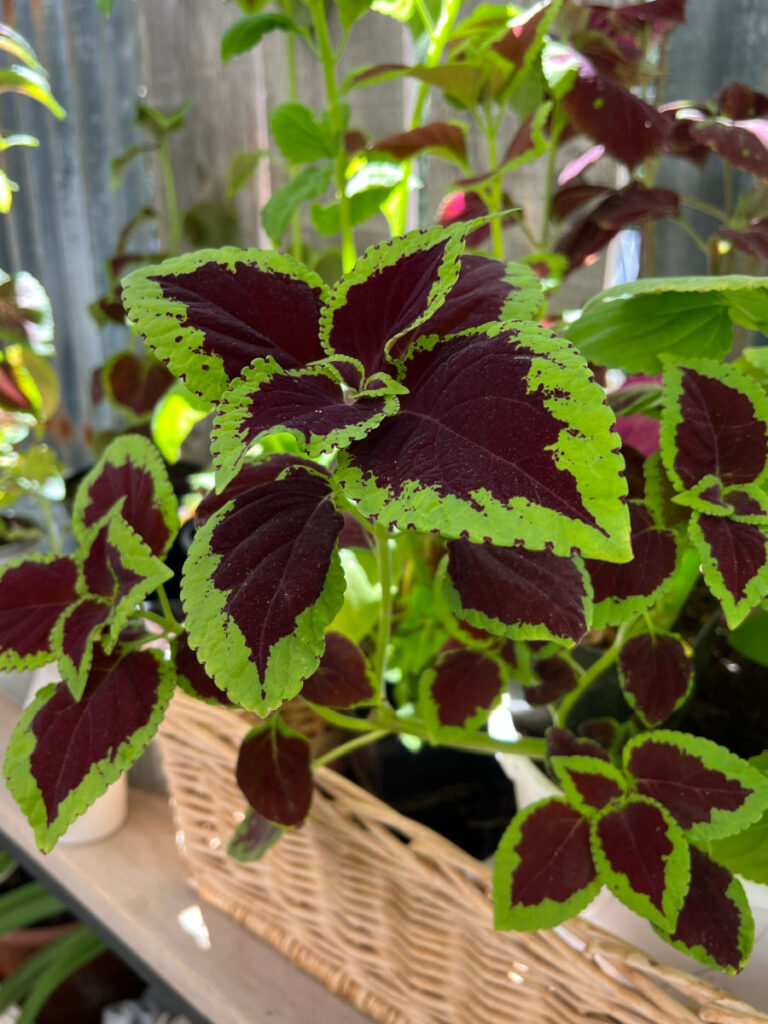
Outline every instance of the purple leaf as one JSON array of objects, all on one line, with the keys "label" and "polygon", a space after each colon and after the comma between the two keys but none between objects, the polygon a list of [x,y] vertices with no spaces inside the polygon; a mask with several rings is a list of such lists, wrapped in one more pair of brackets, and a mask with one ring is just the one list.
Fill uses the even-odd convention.
[{"label": "purple leaf", "polygon": [[684,489],[692,488],[704,477],[712,475],[719,478],[725,486],[752,483],[765,473],[768,456],[768,425],[756,408],[757,397],[753,393],[753,385],[746,376],[712,361],[699,360],[698,369],[691,366],[669,369],[665,375],[665,387],[669,400],[662,419],[662,455],[665,465],[673,480]]},{"label": "purple leaf", "polygon": [[341,634],[330,631],[326,636],[326,647],[317,669],[303,684],[301,694],[307,700],[313,703],[334,708],[352,708],[372,701],[377,696],[364,654],[354,642]]},{"label": "purple leaf", "polygon": [[611,802],[622,798],[626,790],[626,785],[621,772],[610,763],[587,756],[572,755],[565,758],[552,758],[551,763],[552,769],[563,787],[566,797],[571,805],[588,817],[592,816],[596,810],[602,810]]},{"label": "purple leaf", "polygon": [[145,417],[151,413],[156,403],[173,383],[174,379],[172,375],[164,365],[151,357],[140,358],[130,352],[121,352],[104,367],[104,382],[107,393],[113,402],[128,409],[134,416]]},{"label": "purple leaf", "polygon": [[387,136],[368,145],[368,150],[386,152],[397,160],[406,160],[427,150],[446,150],[455,156],[463,164],[466,160],[466,137],[464,129],[455,124],[438,121],[422,125],[414,129]]},{"label": "purple leaf", "polygon": [[316,471],[298,467],[284,478],[253,486],[212,515],[195,535],[185,566],[182,592],[191,642],[208,672],[235,702],[262,714],[299,692],[302,681],[314,672],[324,647],[324,632],[341,605],[344,583],[335,548],[344,520],[333,504],[328,479],[318,467]]},{"label": "purple leaf", "polygon": [[497,664],[483,653],[466,648],[448,649],[440,654],[434,668],[425,673],[420,683],[420,696],[425,716],[432,724],[437,735],[443,727],[477,728],[487,720],[488,714],[497,702],[502,692],[503,680]]},{"label": "purple leaf", "polygon": [[173,689],[173,679],[159,651],[119,651],[108,655],[97,645],[83,697],[77,702],[63,683],[44,689],[22,717],[9,745],[4,769],[11,791],[34,828],[39,847],[48,852],[70,824],[138,758],[156,730]]},{"label": "purple leaf", "polygon": [[582,564],[573,559],[555,555],[549,551],[532,551],[518,547],[500,547],[489,544],[473,544],[465,540],[455,540],[448,543],[449,555],[447,597],[452,610],[461,618],[496,635],[521,639],[570,639],[577,642],[587,630],[590,600]]},{"label": "purple leaf", "polygon": [[[455,224],[474,220],[486,216],[489,211],[486,203],[476,192],[469,190],[450,191],[441,202],[436,217],[437,223],[445,228]],[[490,238],[490,224],[483,224],[468,233],[466,237],[466,242],[469,247],[476,248],[481,246]]]},{"label": "purple leaf", "polygon": [[706,145],[728,163],[753,174],[762,179],[768,179],[768,121],[764,118],[754,118],[732,121],[725,118],[697,121],[692,128],[692,134],[695,140]]},{"label": "purple leaf", "polygon": [[[528,324],[465,334],[413,355],[405,365],[404,383],[410,392],[400,398],[400,411],[339,455],[338,477],[351,498],[358,500],[363,513],[397,525],[507,545],[521,543],[568,556],[574,546],[596,554],[596,546],[612,552],[607,557],[625,557],[624,511],[618,493],[625,494],[623,482],[615,478],[609,464],[618,458],[608,420],[600,418],[600,399],[582,361],[549,331]],[[614,513],[613,528],[592,513],[597,496],[588,481],[600,463],[600,509]],[[568,468],[562,466],[561,445],[569,447]],[[589,406],[589,417],[579,422],[578,409]]]},{"label": "purple leaf", "polygon": [[646,725],[652,727],[666,720],[682,703],[690,691],[693,680],[693,666],[681,641],[674,636],[642,634],[628,640],[622,648],[619,663],[619,674],[623,692],[628,701]]},{"label": "purple leaf", "polygon": [[691,877],[690,886],[673,933],[664,934],[665,938],[678,948],[710,966],[735,974],[744,967],[752,948],[754,925],[749,905],[740,882],[725,868],[715,863],[697,848],[691,846]]},{"label": "purple leaf", "polygon": [[681,23],[685,21],[685,9],[687,0],[644,0],[644,2],[610,7],[599,4],[587,4],[590,15],[590,27],[600,31],[626,33],[626,32],[641,33],[649,23],[655,27],[659,25],[666,27],[673,23]]},{"label": "purple leaf", "polygon": [[174,257],[155,267],[138,269],[125,279],[123,297],[128,316],[159,359],[167,362],[172,372],[206,400],[217,401],[230,381],[237,377],[255,358],[271,357],[284,368],[298,367],[323,357],[318,332],[322,293],[321,280],[292,258],[270,252],[227,248]]},{"label": "purple leaf", "polygon": [[343,512],[344,524],[342,531],[339,537],[339,548],[354,548],[371,549],[375,548],[375,541],[371,532],[364,527],[362,523],[348,512]]},{"label": "purple leaf", "polygon": [[225,692],[217,686],[213,679],[209,676],[189,645],[188,635],[185,631],[178,638],[173,647],[173,660],[175,667],[175,674],[177,682],[185,692],[210,704],[217,705],[232,706]]},{"label": "purple leaf", "polygon": [[161,458],[154,446],[146,439],[134,435],[115,440],[108,447],[97,466],[82,481],[75,502],[73,517],[73,530],[82,541],[86,532],[113,510],[125,520],[150,548],[153,554],[162,557],[168,550],[179,525],[176,499]]},{"label": "purple leaf", "polygon": [[553,703],[575,688],[578,680],[572,665],[564,658],[556,656],[536,660],[534,664],[535,677],[539,680],[538,684],[525,686],[525,698],[529,704],[536,706]]},{"label": "purple leaf", "polygon": [[561,799],[555,798],[531,805],[517,814],[502,838],[494,861],[494,911],[495,927],[502,929],[529,930],[553,927],[571,918],[584,909],[599,890],[599,884],[590,849],[589,824],[585,818]]},{"label": "purple leaf", "polygon": [[695,131],[697,121],[706,117],[706,111],[702,108],[693,108],[687,103],[670,103],[660,107],[659,112],[668,122],[670,129],[663,146],[663,153],[667,155],[681,157],[692,161],[701,167],[706,161],[711,152],[710,148],[697,138]]},{"label": "purple leaf", "polygon": [[200,527],[217,511],[234,498],[255,486],[275,480],[286,470],[300,466],[311,469],[315,464],[296,455],[282,453],[271,455],[254,463],[246,463],[220,493],[210,491],[197,507],[195,514],[195,525]]},{"label": "purple leaf", "polygon": [[604,197],[615,192],[609,186],[599,185],[594,185],[583,183],[570,184],[560,189],[554,196],[552,202],[552,215],[555,220],[563,220],[581,206],[593,200]]},{"label": "purple leaf", "polygon": [[78,600],[76,563],[69,557],[37,556],[5,567],[0,577],[0,670],[31,668],[52,660],[50,634],[59,617]]},{"label": "purple leaf", "polygon": [[601,878],[624,903],[662,928],[669,929],[674,927],[687,890],[689,878],[689,847],[682,834],[664,809],[654,802],[641,796],[629,796],[621,806],[610,804],[592,823],[593,855]]},{"label": "purple leaf", "polygon": [[236,777],[238,785],[252,807],[267,820],[284,827],[301,825],[309,811],[312,795],[312,777],[310,765],[310,746],[306,737],[288,727],[277,714],[272,720],[251,730],[241,744],[236,767]]},{"label": "purple leaf", "polygon": [[53,635],[53,644],[56,650],[59,669],[75,699],[80,699],[87,684],[92,661],[94,647],[100,636],[102,629],[109,619],[111,607],[102,601],[91,599],[84,599],[67,610],[57,622]]},{"label": "purple leaf", "polygon": [[658,730],[632,739],[624,749],[624,767],[633,777],[638,792],[664,806],[694,841],[708,841],[735,833],[757,820],[768,806],[768,781],[762,773],[723,747],[709,740],[667,730]]},{"label": "purple leaf", "polygon": [[764,525],[757,525],[720,516],[699,514],[692,518],[689,528],[689,534],[701,556],[704,578],[711,591],[721,602],[729,628],[734,629],[768,592],[768,539]]},{"label": "purple leaf", "polygon": [[552,727],[546,733],[547,755],[549,759],[579,755],[591,757],[604,761],[610,761],[609,753],[600,744],[589,738],[578,738],[570,730],[560,727]]},{"label": "purple leaf", "polygon": [[594,614],[592,624],[594,628],[620,623],[628,612],[639,612],[652,606],[671,583],[678,556],[678,541],[673,531],[657,529],[645,504],[630,502],[631,537],[633,557],[629,563],[619,564],[587,559],[585,564],[591,579],[594,595]]},{"label": "purple leaf", "polygon": [[551,20],[551,6],[548,2],[539,5],[531,12],[524,12],[503,38],[492,45],[492,49],[518,68],[524,65],[530,49],[540,38],[540,27],[547,17]]},{"label": "purple leaf", "polygon": [[723,227],[718,230],[718,234],[732,243],[734,247],[763,262],[768,262],[768,219],[757,219],[751,221],[747,227],[742,229],[736,229]]},{"label": "purple leaf", "polygon": [[755,118],[764,118],[768,113],[768,96],[753,89],[739,82],[732,82],[721,90],[717,103],[719,111],[726,117],[733,120],[747,120]]},{"label": "purple leaf", "polygon": [[589,136],[595,142],[604,146],[607,153],[629,167],[633,167],[659,152],[671,129],[669,120],[625,87],[605,75],[588,59],[573,49],[557,44],[549,44],[545,47],[544,62],[545,75],[576,130]]}]

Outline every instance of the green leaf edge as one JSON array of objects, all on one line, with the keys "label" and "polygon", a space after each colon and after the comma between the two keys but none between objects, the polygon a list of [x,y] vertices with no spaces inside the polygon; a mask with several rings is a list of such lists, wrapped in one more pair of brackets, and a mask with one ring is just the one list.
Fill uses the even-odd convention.
[{"label": "green leaf edge", "polygon": [[[49,637],[49,649],[41,651],[20,657],[10,648],[0,649],[0,671],[5,672],[21,671],[37,668],[56,660],[56,655],[51,646],[51,635],[56,624],[55,622]],[[75,564],[72,557],[53,553],[43,554],[22,555],[9,560],[0,567],[0,587],[6,571],[22,567],[25,563],[44,564],[49,564],[63,557]]]},{"label": "green leaf edge", "polygon": [[600,776],[616,783],[620,789],[622,796],[627,795],[627,781],[623,772],[611,763],[596,757],[580,754],[550,757],[549,763],[561,786],[568,803],[586,818],[596,817],[604,808],[598,809],[586,802],[580,793],[570,774],[571,770],[584,774]]},{"label": "green leaf edge", "polygon": [[[622,695],[634,712],[648,729],[654,729],[659,723],[650,722],[639,705],[634,694],[626,686],[626,679],[620,657],[617,663],[617,673]],[[689,656],[690,669],[686,689],[683,695],[676,701],[667,718],[668,718],[683,705],[690,695],[694,686],[695,678],[693,664]],[[658,636],[668,637],[678,641],[681,647],[685,647],[683,638],[676,633],[657,630],[654,634],[644,633],[634,633],[630,639],[643,635],[651,635],[654,639]]]},{"label": "green leaf edge", "polygon": [[765,562],[749,580],[744,589],[744,596],[736,600],[726,586],[711,549],[704,537],[699,521],[699,513],[694,513],[689,523],[689,536],[700,556],[702,572],[706,583],[711,592],[720,602],[729,629],[736,629],[768,593],[768,539],[765,528],[761,532],[766,558]]}]

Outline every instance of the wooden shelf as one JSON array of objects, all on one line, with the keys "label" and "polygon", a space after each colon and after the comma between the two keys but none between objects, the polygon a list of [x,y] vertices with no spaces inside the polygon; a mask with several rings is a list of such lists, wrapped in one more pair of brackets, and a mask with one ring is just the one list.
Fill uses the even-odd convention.
[{"label": "wooden shelf", "polygon": [[[105,841],[81,846],[58,846],[51,854],[43,855],[36,848],[31,830],[3,784],[0,788],[0,843],[46,884],[152,984],[159,985],[179,1009],[194,1021],[215,1024],[357,1024],[370,1020],[217,909],[201,901],[184,880],[184,869],[176,849],[173,826],[166,798],[131,789],[129,820],[120,832]],[[0,697],[0,749],[4,751],[19,710]],[[179,919],[195,921],[199,916],[194,908],[200,907],[210,946]]]}]

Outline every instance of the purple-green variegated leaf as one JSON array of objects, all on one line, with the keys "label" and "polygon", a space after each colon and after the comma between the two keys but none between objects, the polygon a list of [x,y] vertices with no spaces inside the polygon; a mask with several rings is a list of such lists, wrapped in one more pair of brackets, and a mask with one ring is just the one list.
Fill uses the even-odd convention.
[{"label": "purple-green variegated leaf", "polygon": [[407,360],[404,381],[409,393],[400,397],[400,411],[339,455],[338,481],[363,514],[401,529],[412,528],[504,546],[519,544],[568,556],[575,546],[588,556],[622,560],[629,558],[627,510],[623,500],[626,493],[612,416],[583,360],[561,338],[531,323],[473,331],[421,350]]},{"label": "purple-green variegated leaf", "polygon": [[85,598],[67,610],[58,620],[52,633],[52,646],[56,655],[59,670],[66,685],[76,701],[81,698],[86,687],[92,663],[94,649],[110,616],[110,604],[95,598]]},{"label": "purple-green variegated leaf", "polygon": [[239,495],[255,486],[273,481],[290,470],[300,466],[310,469],[316,468],[316,464],[292,454],[280,453],[261,458],[257,461],[246,463],[232,480],[218,493],[214,490],[210,491],[200,503],[195,512],[195,525],[200,528],[210,516]]},{"label": "purple-green variegated leaf", "polygon": [[573,807],[586,817],[591,817],[608,806],[611,802],[620,800],[625,796],[627,787],[622,772],[610,763],[593,757],[578,755],[573,755],[566,757],[552,757],[550,763],[568,801]]},{"label": "purple-green variegated leaf", "polygon": [[500,700],[504,683],[498,664],[482,652],[462,647],[447,649],[440,653],[433,667],[424,672],[419,683],[419,700],[422,713],[432,734],[437,737],[450,735],[451,730],[477,729],[484,725],[490,713]]},{"label": "purple-green variegated leaf", "polygon": [[228,390],[219,406],[212,433],[212,453],[218,482],[228,482],[238,471],[249,448],[261,438],[273,432],[285,432],[294,436],[303,450],[312,458],[329,453],[367,435],[386,417],[395,413],[399,406],[397,395],[405,390],[391,378],[377,380],[381,387],[354,395],[344,388],[341,377],[332,365],[320,363],[301,370],[283,370],[272,361],[258,360],[244,371]]},{"label": "purple-green variegated leaf", "polygon": [[544,72],[550,87],[559,99],[574,128],[605,147],[607,153],[628,167],[633,167],[659,152],[671,128],[670,122],[654,108],[617,82],[601,72],[588,58],[568,47],[550,42],[544,47],[543,62]]},{"label": "purple-green variegated leaf", "polygon": [[679,546],[677,536],[671,531],[657,528],[646,506],[639,502],[630,502],[631,538],[633,557],[630,562],[619,565],[610,562],[588,559],[585,563],[592,583],[594,607],[592,622],[593,628],[620,624],[628,615],[637,614],[652,607],[673,584],[673,575],[678,562]]},{"label": "purple-green variegated leaf", "polygon": [[618,721],[610,717],[597,717],[581,722],[578,727],[578,736],[593,741],[610,754],[615,753],[619,748],[622,741],[623,728]]},{"label": "purple-green variegated leaf", "polygon": [[8,563],[0,572],[0,670],[18,670],[36,667],[54,659],[51,643],[51,632],[60,616],[78,600],[77,586],[78,570],[74,560],[68,556],[38,555]]},{"label": "purple-green variegated leaf", "polygon": [[172,645],[172,661],[175,671],[175,677],[178,684],[187,694],[214,706],[231,706],[231,702],[224,691],[220,688],[208,674],[189,645],[187,632],[183,632]]},{"label": "purple-green variegated leaf", "polygon": [[732,120],[722,117],[712,119],[698,120],[692,125],[692,134],[697,142],[703,143],[716,153],[728,164],[750,173],[763,180],[768,179],[768,121],[765,117],[740,120]]},{"label": "purple-green variegated leaf", "polygon": [[665,721],[686,700],[693,684],[693,664],[682,641],[674,635],[643,633],[626,641],[622,648],[619,659],[619,679],[625,698],[646,725],[653,727]]},{"label": "purple-green variegated leaf", "polygon": [[351,708],[374,702],[377,694],[366,658],[359,646],[343,634],[330,631],[326,636],[325,649],[317,669],[303,684],[301,693],[304,698],[312,703],[335,708]]},{"label": "purple-green variegated leaf", "polygon": [[569,730],[562,727],[556,726],[549,729],[546,734],[547,756],[550,760],[560,757],[569,757],[573,755],[585,756],[608,762],[610,757],[607,751],[601,744],[590,738],[576,736]]},{"label": "purple-green variegated leaf", "polygon": [[660,935],[675,947],[705,965],[733,974],[738,973],[745,965],[753,946],[754,932],[754,919],[742,885],[726,868],[717,864],[696,847],[691,846],[691,873],[690,886],[673,932],[665,932],[658,929]]},{"label": "purple-green variegated leaf", "polygon": [[502,837],[494,859],[493,899],[495,928],[528,931],[551,928],[575,916],[587,906],[599,891],[600,885],[590,849],[589,823],[581,814],[559,797],[537,802],[519,811]]},{"label": "purple-green variegated leaf", "polygon": [[765,525],[738,521],[734,518],[697,513],[692,516],[689,526],[689,535],[700,556],[704,578],[710,590],[719,600],[729,628],[734,630],[768,593],[768,533]]},{"label": "purple-green variegated leaf", "polygon": [[80,484],[75,501],[73,515],[73,530],[79,540],[84,540],[86,532],[109,513],[119,514],[136,532],[156,556],[163,557],[170,546],[179,528],[176,498],[161,457],[157,450],[148,440],[137,435],[115,439],[106,450],[99,462]]},{"label": "purple-green variegated leaf", "polygon": [[625,905],[665,930],[673,930],[687,892],[690,876],[690,848],[682,831],[665,808],[658,803],[643,796],[631,795],[619,804],[611,802],[591,822],[592,853],[601,880]]},{"label": "purple-green variegated leaf", "polygon": [[226,248],[173,257],[157,266],[141,268],[124,279],[123,302],[136,332],[145,336],[149,347],[191,391],[212,402],[218,401],[227,386],[256,358],[272,357],[282,366],[296,368],[323,357],[317,333],[324,290],[321,279],[302,264],[287,255],[265,250]]},{"label": "purple-green variegated leaf", "polygon": [[107,396],[112,402],[130,415],[140,419],[148,417],[156,404],[174,382],[173,377],[164,365],[151,357],[142,358],[130,352],[120,352],[109,361],[103,370],[103,384]]},{"label": "purple-green variegated leaf", "polygon": [[768,218],[750,220],[749,225],[741,229],[727,228],[719,228],[718,233],[737,249],[764,263],[768,261]]},{"label": "purple-green variegated leaf", "polygon": [[448,293],[442,305],[424,322],[400,336],[389,348],[389,358],[396,361],[404,360],[422,337],[436,335],[441,338],[497,321],[533,319],[542,302],[541,284],[531,268],[524,264],[505,264],[497,260],[474,254],[465,254],[461,258],[458,278]]},{"label": "purple-green variegated leaf", "polygon": [[501,547],[490,544],[475,544],[459,539],[448,543],[448,570],[445,579],[445,593],[449,606],[459,618],[492,634],[514,639],[568,640],[577,641],[586,633],[591,614],[591,586],[580,558],[557,556],[548,550],[534,551],[519,547]]},{"label": "purple-green variegated leaf", "polygon": [[526,685],[524,695],[529,704],[536,706],[553,703],[577,687],[578,678],[571,662],[567,659],[560,656],[551,656],[535,660],[533,668],[533,677],[536,681],[531,685]]},{"label": "purple-green variegated leaf", "polygon": [[169,666],[159,651],[115,651],[109,656],[97,645],[84,694],[77,702],[63,683],[44,688],[21,717],[8,746],[3,771],[10,790],[32,826],[39,848],[48,853],[66,830],[143,752],[156,730],[173,691],[174,682]]},{"label": "purple-green variegated leaf", "polygon": [[227,855],[244,864],[260,860],[269,849],[280,839],[284,832],[284,828],[269,821],[261,815],[252,807],[248,807],[242,820],[237,826],[227,847]]},{"label": "purple-green variegated leaf", "polygon": [[387,136],[369,144],[368,150],[388,153],[397,160],[407,160],[416,155],[427,151],[443,153],[463,166],[466,165],[466,127],[460,124],[441,121],[436,121],[421,125],[416,128]]},{"label": "purple-green variegated leaf", "polygon": [[411,332],[430,317],[442,304],[448,292],[457,280],[467,226],[459,225],[451,229],[433,228],[425,232],[417,231],[370,248],[358,260],[353,269],[333,287],[321,317],[321,339],[329,355],[339,354],[353,357],[363,365],[367,375],[392,369],[385,353],[406,332]]},{"label": "purple-green variegated leaf", "polygon": [[746,761],[710,740],[668,730],[658,730],[636,737],[626,745],[623,755],[625,769],[633,777],[637,792],[663,805],[694,842],[706,842],[736,833],[756,821],[768,807],[768,778]]},{"label": "purple-green variegated leaf", "polygon": [[244,490],[211,516],[196,533],[185,564],[181,590],[190,642],[209,674],[235,703],[263,715],[299,692],[302,682],[314,672],[324,649],[324,633],[343,603],[344,579],[336,548],[344,520],[333,504],[328,479],[318,467],[314,470],[299,468],[279,479]]},{"label": "purple-green variegated leaf", "polygon": [[299,826],[309,813],[312,795],[312,776],[310,764],[310,745],[306,737],[287,726],[279,714],[269,721],[251,730],[242,741],[236,767],[237,784],[252,807],[268,821],[283,827]]},{"label": "purple-green variegated leaf", "polygon": [[706,476],[715,476],[725,487],[764,481],[768,471],[768,398],[756,382],[735,368],[707,359],[687,359],[685,365],[668,364],[664,376],[665,403],[662,415],[661,450],[664,467],[678,490],[690,490]]}]

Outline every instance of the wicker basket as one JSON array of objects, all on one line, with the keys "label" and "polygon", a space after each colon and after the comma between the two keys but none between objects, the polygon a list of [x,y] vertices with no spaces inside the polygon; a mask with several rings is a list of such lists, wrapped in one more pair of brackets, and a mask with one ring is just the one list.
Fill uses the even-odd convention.
[{"label": "wicker basket", "polygon": [[245,804],[232,776],[236,752],[250,722],[240,713],[214,708],[180,694],[173,701],[161,731],[162,752],[191,878],[201,896],[223,909],[371,1017],[386,1024],[650,1024],[768,1024],[768,1016],[679,970],[660,964],[579,918],[554,931],[529,934],[495,932],[492,925],[489,869],[434,832],[406,818],[330,769],[318,769],[311,815],[303,828],[289,833],[259,862],[245,865],[227,858],[226,845]]}]

